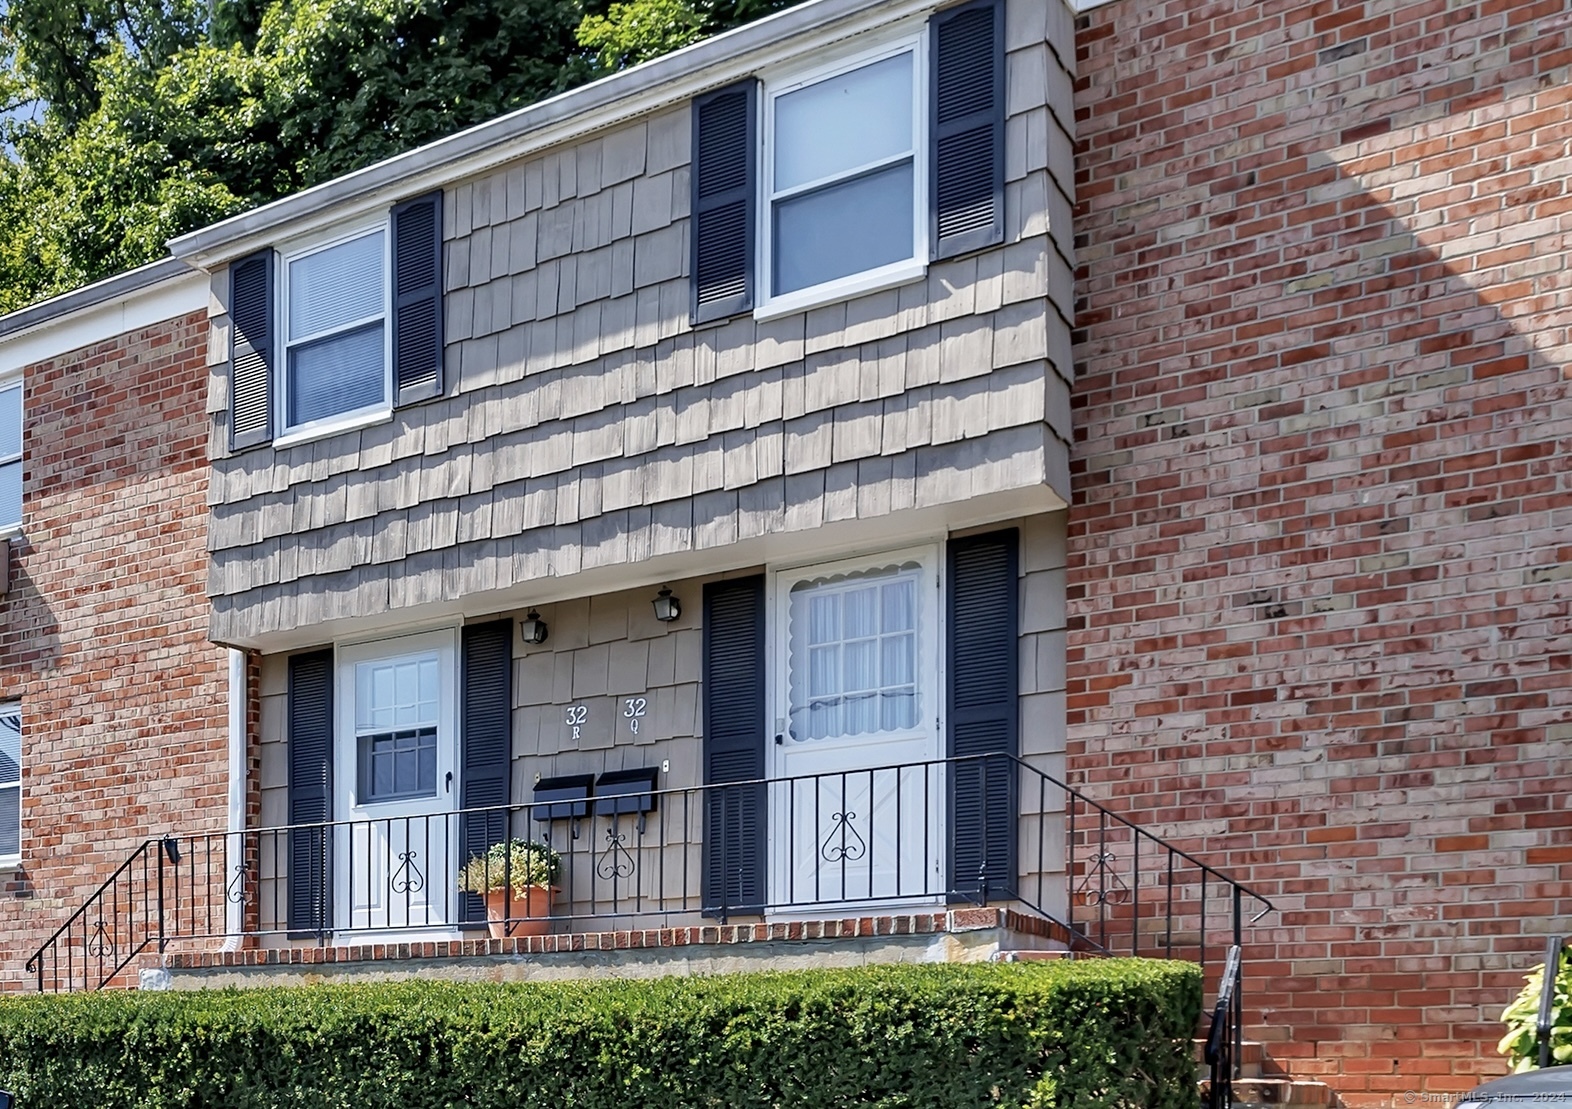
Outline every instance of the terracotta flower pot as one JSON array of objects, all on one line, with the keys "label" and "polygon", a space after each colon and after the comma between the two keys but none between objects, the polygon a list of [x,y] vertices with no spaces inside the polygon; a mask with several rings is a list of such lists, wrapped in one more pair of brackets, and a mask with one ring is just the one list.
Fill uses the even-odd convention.
[{"label": "terracotta flower pot", "polygon": [[[555,890],[549,886],[528,886],[523,893],[514,893],[510,900],[505,889],[489,890],[485,895],[489,931],[492,938],[543,935],[549,931],[551,905]],[[510,916],[515,919],[510,926],[507,922]]]}]

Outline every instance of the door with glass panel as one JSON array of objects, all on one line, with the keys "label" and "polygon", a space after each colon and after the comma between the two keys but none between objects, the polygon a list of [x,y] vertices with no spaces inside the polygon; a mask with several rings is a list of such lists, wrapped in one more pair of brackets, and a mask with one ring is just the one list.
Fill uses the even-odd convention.
[{"label": "door with glass panel", "polygon": [[457,918],[456,861],[456,748],[454,634],[444,631],[339,649],[338,718],[335,755],[335,813],[333,879],[336,895],[335,928],[340,931],[414,930],[421,934],[448,934]]},{"label": "door with glass panel", "polygon": [[938,551],[929,546],[868,558],[774,572],[772,585],[773,657],[775,674],[770,796],[771,904],[781,909],[935,899],[943,891],[943,768],[937,763],[939,698]]}]

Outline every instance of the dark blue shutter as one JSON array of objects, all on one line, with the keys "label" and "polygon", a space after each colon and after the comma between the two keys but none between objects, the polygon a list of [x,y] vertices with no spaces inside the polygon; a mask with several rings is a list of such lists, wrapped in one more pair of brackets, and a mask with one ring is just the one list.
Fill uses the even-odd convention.
[{"label": "dark blue shutter", "polygon": [[233,451],[269,442],[271,438],[272,381],[275,345],[273,341],[274,295],[274,256],[270,248],[231,263],[229,272],[230,284],[229,308],[232,327],[230,374],[230,446]]},{"label": "dark blue shutter", "polygon": [[931,128],[930,242],[934,260],[954,256],[1004,241],[1004,134],[1005,110],[1004,49],[1004,8],[1002,0],[979,0],[934,15],[930,21],[930,44],[932,57]]},{"label": "dark blue shutter", "polygon": [[[461,635],[461,734],[460,807],[465,810],[505,806],[510,803],[512,691],[512,622],[505,620],[463,627]],[[461,864],[507,838],[507,813],[499,808],[494,811],[461,816]],[[461,895],[460,922],[482,927],[486,919],[484,901],[474,893]]]},{"label": "dark blue shutter", "polygon": [[951,540],[948,545],[947,652],[948,686],[948,754],[959,760],[952,765],[950,810],[952,826],[951,891],[975,898],[997,898],[1012,893],[1016,884],[1017,768],[1012,758],[1018,751],[1018,533],[1014,529]]},{"label": "dark blue shutter", "polygon": [[[290,825],[324,824],[332,819],[331,774],[334,724],[333,695],[333,651],[329,649],[291,656],[288,665],[288,804]],[[291,934],[317,934],[330,928],[330,862],[331,836],[328,828],[295,829],[289,833],[288,928]]]},{"label": "dark blue shutter", "polygon": [[765,595],[763,576],[709,583],[704,590],[703,637],[704,771],[707,786],[704,885],[701,899],[706,916],[761,913],[765,903],[766,796],[764,787],[766,739],[765,675]]},{"label": "dark blue shutter", "polygon": [[692,107],[691,227],[690,244],[691,321],[695,324],[725,318],[753,308],[753,268],[755,229],[756,103],[756,81],[749,79],[694,99]]},{"label": "dark blue shutter", "polygon": [[397,205],[392,212],[393,302],[393,376],[396,406],[437,397],[443,392],[442,250],[442,194],[440,190]]}]

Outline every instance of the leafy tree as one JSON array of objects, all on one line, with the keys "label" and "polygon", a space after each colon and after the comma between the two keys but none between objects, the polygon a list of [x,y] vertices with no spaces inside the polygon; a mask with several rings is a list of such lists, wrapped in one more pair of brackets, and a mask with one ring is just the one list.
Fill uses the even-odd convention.
[{"label": "leafy tree", "polygon": [[577,32],[581,44],[595,51],[597,67],[603,72],[622,68],[650,59],[791,5],[797,0],[628,0],[611,4],[605,15],[586,14]]},{"label": "leafy tree", "polygon": [[162,257],[169,238],[436,139],[587,80],[784,6],[788,0],[629,0],[604,8],[604,0],[12,0],[0,23],[0,103],[36,106],[32,117],[13,115],[0,129],[11,158],[0,157],[0,312]]}]

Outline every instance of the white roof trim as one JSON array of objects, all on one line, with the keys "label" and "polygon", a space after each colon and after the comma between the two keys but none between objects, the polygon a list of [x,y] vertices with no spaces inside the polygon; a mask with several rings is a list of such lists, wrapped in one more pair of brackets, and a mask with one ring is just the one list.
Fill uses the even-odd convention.
[{"label": "white roof trim", "polygon": [[0,374],[11,374],[25,367],[159,323],[208,308],[210,278],[176,259],[164,259],[25,308],[0,318]]},{"label": "white roof trim", "polygon": [[548,99],[170,241],[172,254],[206,270],[221,265],[283,237],[292,237],[420,193],[484,173],[504,163],[660,109],[771,66],[820,52],[830,42],[887,27],[892,22],[934,10],[947,0],[810,0],[800,5]]}]

